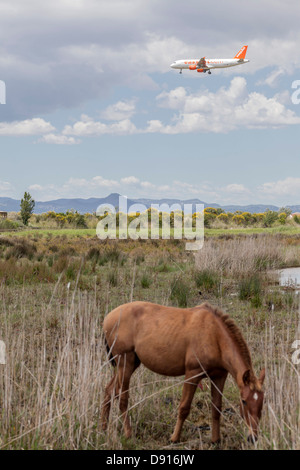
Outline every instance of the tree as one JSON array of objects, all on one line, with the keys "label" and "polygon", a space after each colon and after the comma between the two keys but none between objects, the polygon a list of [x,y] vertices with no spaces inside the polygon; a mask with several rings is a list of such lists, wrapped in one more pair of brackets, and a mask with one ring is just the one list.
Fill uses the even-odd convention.
[{"label": "tree", "polygon": [[267,209],[264,214],[263,223],[264,226],[266,227],[270,227],[278,218],[278,213],[274,211]]},{"label": "tree", "polygon": [[21,217],[24,224],[24,225],[28,225],[28,222],[33,212],[33,210],[35,206],[35,201],[34,201],[29,193],[25,192],[24,195],[23,199],[21,199],[21,206],[20,204],[21,210]]}]

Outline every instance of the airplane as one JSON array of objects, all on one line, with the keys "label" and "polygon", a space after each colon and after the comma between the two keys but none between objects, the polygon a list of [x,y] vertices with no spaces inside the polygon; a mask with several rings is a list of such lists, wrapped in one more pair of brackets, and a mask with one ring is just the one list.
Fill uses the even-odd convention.
[{"label": "airplane", "polygon": [[243,64],[249,62],[249,60],[245,58],[248,46],[244,45],[240,50],[233,59],[209,59],[203,56],[200,60],[198,59],[186,59],[178,60],[172,63],[170,67],[174,69],[180,69],[180,75],[183,69],[196,70],[201,73],[206,73],[207,70],[209,75],[211,73],[211,69],[225,68]]}]

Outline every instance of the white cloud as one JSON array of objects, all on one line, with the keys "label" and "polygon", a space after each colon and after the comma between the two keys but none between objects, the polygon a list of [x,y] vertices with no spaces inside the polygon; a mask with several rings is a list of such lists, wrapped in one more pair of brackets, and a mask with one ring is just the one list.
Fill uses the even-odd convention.
[{"label": "white cloud", "polygon": [[84,137],[89,136],[99,136],[107,134],[116,135],[128,135],[137,133],[137,130],[134,124],[128,119],[124,119],[114,123],[110,124],[106,124],[99,121],[94,121],[91,117],[85,116],[81,121],[77,121],[73,126],[68,125],[67,124],[63,130],[63,135],[72,135]]},{"label": "white cloud", "polygon": [[[119,187],[119,182],[115,180],[112,180],[106,179],[101,176],[96,176],[92,178],[91,182],[92,186],[97,187],[107,187],[112,188]],[[88,180],[85,180],[85,185],[87,181]],[[89,184],[88,182],[87,184]]]},{"label": "white cloud", "polygon": [[287,178],[273,182],[269,182],[265,183],[258,188],[260,192],[264,195],[268,196],[277,197],[287,196],[294,199],[297,197],[300,199],[300,178],[296,177],[287,177]]},{"label": "white cloud", "polygon": [[168,125],[162,125],[162,123],[156,122],[155,127],[160,133],[173,134],[193,132],[205,132],[224,133],[241,128],[254,128],[258,129],[269,128],[275,128],[289,125],[300,124],[300,118],[291,110],[285,107],[276,95],[272,98],[268,98],[260,93],[247,91],[247,83],[244,77],[236,77],[231,80],[230,86],[227,89],[223,87],[218,90],[214,93],[207,90],[189,94],[181,87],[177,89],[161,93],[157,98],[159,105],[172,110],[177,109],[178,113],[173,119],[175,123]]},{"label": "white cloud", "polygon": [[239,194],[249,194],[249,189],[244,186],[243,184],[233,183],[228,185],[224,188],[224,191],[228,193]]},{"label": "white cloud", "polygon": [[189,133],[226,133],[239,129],[255,129],[276,128],[291,125],[300,124],[300,117],[292,110],[288,108],[289,100],[288,92],[277,93],[273,97],[269,98],[258,92],[248,92],[246,78],[238,76],[232,79],[228,87],[222,87],[214,92],[205,89],[194,93],[190,92],[182,86],[169,91],[163,91],[156,98],[157,108],[164,108],[174,113],[169,119],[169,123],[164,123],[158,119],[150,119],[145,127],[136,127],[129,117],[136,113],[135,100],[120,101],[107,107],[102,114],[110,123],[99,121],[83,113],[79,120],[72,125],[68,124],[64,126],[63,130],[59,133],[52,124],[41,118],[36,118],[18,121],[0,123],[0,135],[15,136],[41,135],[37,142],[41,143],[61,145],[75,145],[81,142],[80,137],[98,137],[104,135],[114,135],[119,136],[126,135],[158,133],[171,135]]},{"label": "white cloud", "polygon": [[[113,192],[125,194],[130,198],[149,198],[153,199],[170,198],[185,200],[198,199],[207,203],[217,203],[222,206],[226,205],[271,204],[282,206],[300,203],[300,177],[288,177],[281,180],[265,183],[259,186],[248,187],[242,183],[230,183],[226,185],[218,185],[208,181],[200,181],[195,183],[179,180],[170,180],[162,184],[158,182],[143,181],[134,175],[118,179],[111,179],[98,175],[90,178],[79,178],[71,177],[62,184],[52,183],[43,185],[38,183],[31,184],[28,188],[36,200],[48,200],[62,198],[79,198],[104,197]],[[3,195],[14,197],[12,183],[0,181],[0,190]]]},{"label": "white cloud", "polygon": [[107,120],[118,121],[129,119],[135,114],[136,108],[135,104],[135,100],[129,100],[125,101],[120,101],[107,107],[101,114],[102,118]]},{"label": "white cloud", "polygon": [[[73,0],[54,0],[46,5],[36,0],[14,0],[13,5],[7,0],[1,0],[2,27],[0,33],[1,48],[0,67],[5,72],[10,88],[10,99],[6,108],[12,119],[48,113],[59,108],[67,108],[78,106],[89,100],[107,96],[108,92],[117,86],[139,89],[156,89],[155,74],[170,72],[169,64],[174,60],[186,57],[232,57],[242,45],[236,38],[248,38],[250,64],[241,67],[240,74],[251,74],[267,67],[280,67],[287,74],[300,68],[298,49],[300,38],[299,26],[300,9],[298,0],[289,0],[289,5],[279,1],[261,0],[259,6],[259,14],[250,2],[241,4],[234,0],[229,0],[223,5],[218,1],[212,0],[202,8],[197,1],[191,0],[183,9],[181,2],[172,0],[145,2],[138,0],[119,1],[115,0]],[[276,80],[276,71],[265,80],[273,85]],[[218,73],[229,75],[237,71],[229,69]],[[199,79],[198,74],[190,73],[187,78]],[[199,28],[199,13],[205,19]],[[237,21],[237,14],[243,20]]]},{"label": "white cloud", "polygon": [[121,183],[126,185],[131,184],[135,185],[139,183],[140,182],[139,179],[134,176],[128,176],[130,177],[125,177],[121,179]]},{"label": "white cloud", "polygon": [[187,93],[184,87],[180,86],[182,87],[177,87],[177,88],[170,91],[171,92],[164,91],[157,96],[156,99],[157,102],[159,107],[164,107],[177,110],[183,108],[185,105],[187,98]]},{"label": "white cloud", "polygon": [[283,75],[287,72],[286,71],[283,67],[276,67],[265,79],[257,81],[257,85],[267,85],[273,88],[274,88],[278,85],[279,79]]},{"label": "white cloud", "polygon": [[37,184],[33,184],[29,186],[29,190],[34,191],[42,191],[43,189],[43,187],[41,185]]},{"label": "white cloud", "polygon": [[0,190],[2,193],[6,193],[11,192],[13,188],[11,184],[12,183],[10,183],[6,181],[1,181],[0,179]]},{"label": "white cloud", "polygon": [[37,142],[42,143],[60,145],[70,145],[79,144],[81,141],[78,139],[73,138],[75,137],[68,137],[64,135],[59,135],[51,133],[47,134],[40,138]]},{"label": "white cloud", "polygon": [[[242,128],[253,129],[276,128],[291,125],[300,124],[300,117],[292,110],[287,107],[287,92],[279,93],[268,99],[263,93],[248,92],[246,78],[238,76],[232,79],[228,87],[221,87],[215,92],[204,90],[193,93],[188,91],[182,86],[169,91],[164,91],[157,96],[156,101],[158,107],[178,112],[171,117],[170,123],[165,124],[159,119],[148,120],[146,128],[138,128],[129,118],[121,119],[127,115],[134,114],[135,108],[133,101],[119,102],[110,106],[101,114],[108,119],[117,120],[108,124],[95,120],[91,117],[83,114],[80,120],[71,125],[66,125],[61,133],[65,136],[78,136],[82,137],[107,135],[129,135],[147,133],[175,134],[199,132],[208,133],[225,133]],[[44,141],[48,138],[45,135]]]},{"label": "white cloud", "polygon": [[22,121],[4,122],[0,122],[0,135],[5,136],[23,136],[38,135],[48,133],[56,129],[50,124],[50,123],[41,118],[35,118],[31,119],[27,119]]}]

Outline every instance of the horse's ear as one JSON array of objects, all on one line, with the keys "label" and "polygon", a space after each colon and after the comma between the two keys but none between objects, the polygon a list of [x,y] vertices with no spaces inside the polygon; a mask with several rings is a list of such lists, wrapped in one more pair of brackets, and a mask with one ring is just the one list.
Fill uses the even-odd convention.
[{"label": "horse's ear", "polygon": [[262,385],[264,381],[265,377],[265,368],[264,368],[260,371],[259,380],[260,384]]},{"label": "horse's ear", "polygon": [[242,380],[243,380],[244,385],[249,385],[250,383],[250,378],[251,376],[250,369],[249,369],[244,372]]}]

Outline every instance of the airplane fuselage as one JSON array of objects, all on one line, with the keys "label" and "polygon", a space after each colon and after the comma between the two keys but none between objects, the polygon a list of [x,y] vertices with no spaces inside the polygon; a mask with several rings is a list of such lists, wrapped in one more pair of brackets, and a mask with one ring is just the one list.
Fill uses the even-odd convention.
[{"label": "airplane fuselage", "polygon": [[[217,58],[215,59],[205,59],[206,65],[202,71],[213,69],[232,67],[246,63],[250,61],[247,59],[237,59],[233,58],[229,59],[221,59]],[[200,59],[182,59],[174,62],[170,65],[171,68],[176,69],[180,69],[201,70],[201,67],[197,66]]]},{"label": "airplane fuselage", "polygon": [[181,74],[183,69],[196,70],[199,72],[204,72],[204,74],[207,70],[210,75],[211,73],[211,69],[215,69],[226,68],[235,66],[250,62],[245,58],[248,46],[245,44],[233,58],[227,59],[218,58],[214,59],[211,59],[204,57],[200,59],[184,59],[178,60],[172,63],[170,67],[174,69],[179,69]]}]

